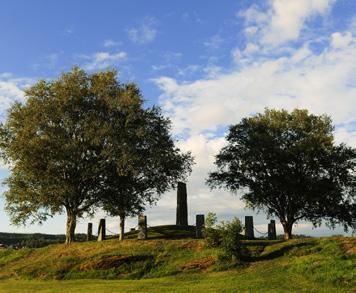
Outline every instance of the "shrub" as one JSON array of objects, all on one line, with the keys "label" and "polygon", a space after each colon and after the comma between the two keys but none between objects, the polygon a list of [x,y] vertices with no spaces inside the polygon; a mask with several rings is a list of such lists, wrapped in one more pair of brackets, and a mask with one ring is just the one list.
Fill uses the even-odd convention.
[{"label": "shrub", "polygon": [[229,221],[225,222],[223,221],[217,224],[217,218],[215,213],[208,212],[205,225],[205,230],[204,234],[206,243],[208,247],[222,247],[222,253],[219,257],[219,259],[240,259],[242,251],[241,242],[241,233],[243,229],[242,225],[239,219],[235,217],[230,223]]},{"label": "shrub", "polygon": [[221,243],[221,237],[220,232],[217,228],[216,226],[217,220],[216,214],[211,212],[210,211],[207,215],[205,223],[204,236],[206,243],[208,247],[218,247]]},{"label": "shrub", "polygon": [[223,222],[217,227],[220,232],[221,238],[221,247],[225,256],[231,259],[231,258],[240,259],[242,250],[241,241],[242,224],[238,218],[234,217],[231,222]]}]

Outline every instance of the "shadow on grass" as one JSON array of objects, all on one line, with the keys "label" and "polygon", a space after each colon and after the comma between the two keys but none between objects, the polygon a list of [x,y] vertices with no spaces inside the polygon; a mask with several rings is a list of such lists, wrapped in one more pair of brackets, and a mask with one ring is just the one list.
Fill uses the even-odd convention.
[{"label": "shadow on grass", "polygon": [[[315,243],[307,242],[292,243],[272,250],[269,252],[263,253],[265,249],[268,245],[269,244],[265,245],[265,241],[261,247],[259,255],[255,255],[247,254],[242,257],[241,260],[247,262],[253,262],[267,260],[271,260],[282,256],[286,254],[293,249],[302,248],[312,247]],[[251,246],[250,243],[249,246]],[[284,241],[279,241],[282,242]]]},{"label": "shadow on grass", "polygon": [[[148,231],[148,238],[146,239],[178,239],[195,238],[195,226],[185,226],[167,225],[163,225],[161,226],[149,227],[147,233]],[[132,231],[125,233],[125,238],[128,239],[137,239],[138,233],[137,229],[136,231]],[[112,239],[118,238],[118,236],[113,236],[109,238]]]}]

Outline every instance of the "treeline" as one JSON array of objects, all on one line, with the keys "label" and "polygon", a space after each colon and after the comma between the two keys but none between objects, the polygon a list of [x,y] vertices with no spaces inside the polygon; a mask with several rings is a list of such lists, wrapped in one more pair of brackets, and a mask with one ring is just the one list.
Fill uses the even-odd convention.
[{"label": "treeline", "polygon": [[[23,247],[34,248],[42,247],[46,246],[50,244],[63,243],[65,240],[65,234],[49,234],[35,233],[31,234],[27,233],[12,233],[0,232],[0,244],[3,244],[7,246]],[[79,233],[75,235],[76,241],[86,241],[86,234]]]}]

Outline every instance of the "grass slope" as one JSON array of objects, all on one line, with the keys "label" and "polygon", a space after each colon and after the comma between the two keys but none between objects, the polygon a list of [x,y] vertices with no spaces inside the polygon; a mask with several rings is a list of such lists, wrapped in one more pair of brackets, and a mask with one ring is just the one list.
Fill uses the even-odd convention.
[{"label": "grass slope", "polygon": [[[0,250],[0,292],[60,292],[66,290],[70,292],[107,292],[111,289],[115,292],[255,292],[353,292],[356,286],[356,259],[355,254],[356,238],[295,239],[287,242],[277,241],[243,241],[248,253],[239,264],[220,263],[217,257],[219,250],[204,247],[203,240],[187,239],[180,239],[187,231],[166,226],[152,229],[150,234],[153,239],[144,241],[130,240],[120,242],[115,239],[99,242],[76,243],[69,245],[51,245],[40,249]],[[166,237],[177,238],[174,240],[161,239]]]}]

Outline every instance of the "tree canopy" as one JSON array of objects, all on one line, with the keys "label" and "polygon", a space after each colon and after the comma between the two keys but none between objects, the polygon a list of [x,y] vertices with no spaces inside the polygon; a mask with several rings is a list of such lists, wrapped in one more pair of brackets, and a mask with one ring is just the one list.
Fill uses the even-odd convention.
[{"label": "tree canopy", "polygon": [[[11,174],[5,181],[9,189],[5,192],[6,208],[14,224],[22,224],[28,222],[43,222],[47,217],[67,211],[67,225],[66,242],[73,242],[77,218],[94,212],[95,208],[118,189],[111,183],[118,182],[127,188],[134,181],[147,182],[157,182],[165,176],[170,180],[161,180],[161,185],[157,185],[156,191],[163,191],[173,184],[178,172],[182,175],[189,171],[191,159],[190,154],[180,154],[169,134],[169,120],[163,118],[158,108],[144,109],[142,95],[135,84],[120,84],[117,80],[115,71],[110,71],[88,74],[75,66],[72,71],[61,75],[57,80],[49,81],[41,80],[26,90],[26,102],[16,103],[10,108],[6,122],[0,128],[2,157],[10,164]],[[164,138],[157,136],[157,145],[154,149],[145,136],[149,133],[153,136],[156,131],[155,127],[165,127]],[[172,167],[174,171],[164,171],[159,158],[171,158],[166,167]],[[142,172],[136,167],[139,163],[150,171]],[[146,156],[154,151],[157,156]],[[162,143],[171,146],[159,148]],[[159,119],[160,123],[150,123]]]},{"label": "tree canopy", "polygon": [[[104,164],[107,173],[105,177],[109,192],[102,199],[103,208],[112,216],[120,216],[120,240],[124,235],[124,222],[126,217],[136,215],[143,211],[146,205],[155,203],[163,193],[175,186],[178,181],[185,180],[190,171],[193,160],[190,153],[181,153],[176,146],[170,134],[170,120],[163,117],[159,109],[155,107],[148,109],[142,109],[142,99],[140,107],[126,107],[125,115],[121,115],[121,108],[113,107],[107,112],[108,122],[107,126],[108,134],[108,140],[105,146],[105,152],[110,154]],[[135,96],[140,97],[138,91]]]},{"label": "tree canopy", "polygon": [[239,123],[230,127],[227,137],[227,144],[216,157],[215,164],[218,170],[210,173],[207,182],[212,188],[222,187],[234,192],[242,191],[242,198],[249,207],[264,211],[270,216],[275,216],[279,218],[284,229],[286,239],[291,238],[293,224],[303,220],[311,221],[315,225],[320,225],[323,218],[331,227],[338,223],[344,225],[345,229],[354,225],[353,221],[356,217],[355,191],[356,187],[356,150],[343,144],[335,144],[333,136],[333,128],[331,118],[325,115],[318,116],[309,114],[307,110],[295,110],[290,113],[284,110],[279,111],[266,109],[264,113],[249,118],[245,118]]}]

